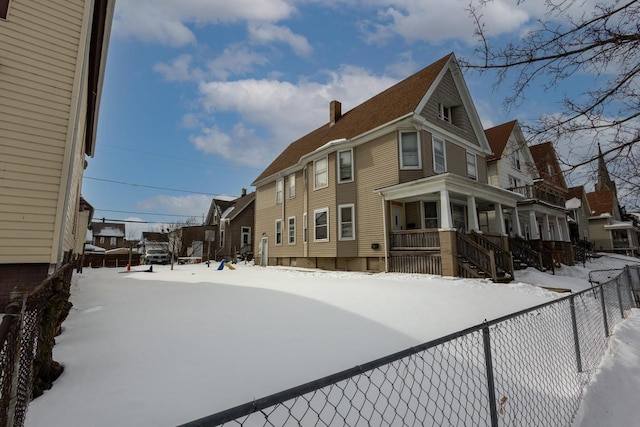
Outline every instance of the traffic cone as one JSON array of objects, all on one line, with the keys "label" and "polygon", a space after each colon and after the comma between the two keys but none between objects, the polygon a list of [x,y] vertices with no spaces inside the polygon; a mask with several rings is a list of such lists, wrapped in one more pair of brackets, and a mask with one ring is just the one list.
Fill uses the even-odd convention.
[{"label": "traffic cone", "polygon": [[130,264],[127,264],[126,269],[128,271],[130,271]]}]

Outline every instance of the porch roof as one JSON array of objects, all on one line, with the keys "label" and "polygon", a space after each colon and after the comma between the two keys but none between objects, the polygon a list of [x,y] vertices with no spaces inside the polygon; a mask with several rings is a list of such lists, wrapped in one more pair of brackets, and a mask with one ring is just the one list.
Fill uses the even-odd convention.
[{"label": "porch roof", "polygon": [[438,193],[444,190],[457,194],[467,196],[474,196],[478,199],[500,204],[507,207],[516,207],[518,201],[524,200],[524,196],[514,192],[484,183],[476,181],[451,173],[445,173],[429,177],[394,185],[377,189],[375,191],[388,200],[397,200],[415,198],[425,194]]}]

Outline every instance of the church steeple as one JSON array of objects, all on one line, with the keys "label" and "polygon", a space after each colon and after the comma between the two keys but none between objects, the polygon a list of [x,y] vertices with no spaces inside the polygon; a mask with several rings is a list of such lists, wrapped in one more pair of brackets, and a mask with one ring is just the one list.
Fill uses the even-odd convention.
[{"label": "church steeple", "polygon": [[605,160],[601,150],[600,144],[598,144],[598,160],[597,181],[595,185],[595,191],[608,190],[613,191],[617,197],[617,191],[615,182],[611,180],[608,170],[606,166]]}]

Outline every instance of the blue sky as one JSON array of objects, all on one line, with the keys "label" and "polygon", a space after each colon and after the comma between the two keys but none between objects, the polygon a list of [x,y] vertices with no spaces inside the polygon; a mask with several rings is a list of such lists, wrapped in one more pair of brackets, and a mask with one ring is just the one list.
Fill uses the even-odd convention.
[{"label": "blue sky", "polygon": [[[243,187],[252,192],[251,182],[289,143],[328,121],[330,100],[340,100],[344,112],[452,51],[459,58],[473,55],[473,24],[465,10],[468,0],[304,0],[117,0],[101,104],[96,153],[85,172],[83,195],[96,209],[95,218],[172,222],[192,215],[202,220],[213,197],[239,196]],[[525,107],[506,112],[501,105],[509,87],[494,92],[492,76],[466,73],[465,77],[485,129],[516,118],[523,121],[556,111],[556,94],[534,87]],[[545,12],[539,2],[530,1],[516,7],[515,1],[496,0],[483,12],[492,36],[504,40],[514,39]],[[581,75],[575,79],[578,86],[589,78]],[[158,229],[160,225],[144,226]]]}]

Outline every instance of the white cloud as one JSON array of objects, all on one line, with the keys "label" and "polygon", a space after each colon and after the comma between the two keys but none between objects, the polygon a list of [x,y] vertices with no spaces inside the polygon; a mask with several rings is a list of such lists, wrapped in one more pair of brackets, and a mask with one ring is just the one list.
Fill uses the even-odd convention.
[{"label": "white cloud", "polygon": [[193,32],[187,26],[192,24],[201,25],[241,21],[274,22],[287,18],[294,10],[291,0],[183,0],[179,1],[171,0],[117,0],[113,26],[113,34],[119,36],[131,36],[146,42],[152,42],[177,47],[197,42]]},{"label": "white cloud", "polygon": [[266,23],[254,24],[256,23],[251,23],[248,28],[251,40],[257,43],[264,44],[268,44],[275,41],[284,43],[289,45],[298,56],[305,57],[311,55],[312,49],[305,36],[295,34],[288,28]]},{"label": "white cloud", "polygon": [[186,54],[178,57],[169,63],[170,64],[160,62],[155,64],[153,68],[154,71],[159,73],[168,81],[188,81],[193,79],[198,73],[198,71],[191,68],[191,63],[192,59],[191,55]]},{"label": "white cloud", "polygon": [[232,45],[224,50],[222,54],[207,64],[208,67],[214,77],[225,81],[231,75],[240,75],[252,71],[254,65],[263,65],[268,63],[268,59],[263,55],[251,51],[245,47],[238,45]]},{"label": "white cloud", "polygon": [[[235,113],[240,115],[238,122],[228,131],[224,131],[217,127],[204,128],[200,134],[192,136],[191,141],[200,149],[209,153],[217,153],[235,163],[256,166],[265,166],[290,143],[329,121],[329,102],[333,99],[341,101],[345,112],[395,83],[394,78],[374,76],[364,69],[345,65],[336,71],[328,71],[323,74],[327,76],[326,82],[315,82],[304,80],[295,83],[273,80],[264,80],[249,79],[233,81],[215,81],[201,84],[199,89],[202,97],[202,104],[207,112]],[[254,129],[260,129],[261,138]]]},{"label": "white cloud", "polygon": [[[213,196],[203,195],[171,196],[163,195],[159,195],[139,201],[135,206],[138,209],[160,212],[173,215],[188,215],[196,217],[198,219],[202,219],[202,216],[207,214]],[[176,217],[176,220],[185,220],[187,217]]]}]

